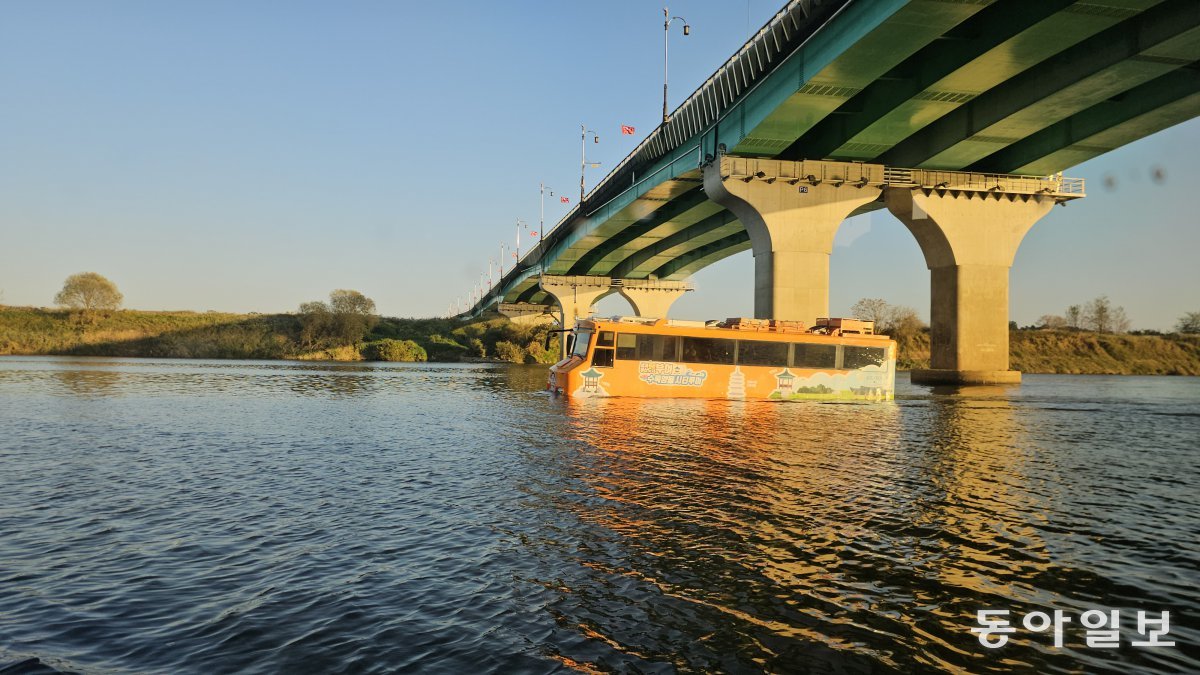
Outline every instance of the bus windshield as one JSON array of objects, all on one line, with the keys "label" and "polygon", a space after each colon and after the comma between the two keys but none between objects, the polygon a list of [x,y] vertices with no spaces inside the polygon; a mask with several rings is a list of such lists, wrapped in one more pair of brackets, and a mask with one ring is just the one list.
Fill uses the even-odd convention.
[{"label": "bus windshield", "polygon": [[589,347],[592,331],[586,330],[582,330],[574,332],[574,343],[571,355],[586,358]]}]

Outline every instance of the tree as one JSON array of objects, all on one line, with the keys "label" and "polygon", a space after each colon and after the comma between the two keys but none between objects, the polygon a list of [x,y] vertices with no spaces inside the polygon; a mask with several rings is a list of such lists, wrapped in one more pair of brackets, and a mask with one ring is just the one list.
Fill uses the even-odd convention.
[{"label": "tree", "polygon": [[1037,323],[1038,327],[1045,329],[1065,329],[1068,325],[1068,320],[1061,316],[1055,315],[1044,315],[1039,318]]},{"label": "tree", "polygon": [[65,281],[62,289],[54,298],[55,304],[79,310],[86,314],[102,310],[117,310],[123,302],[123,296],[118,290],[115,284],[106,278],[94,272],[85,272],[69,276]]},{"label": "tree", "polygon": [[1119,306],[1113,309],[1111,325],[1113,333],[1125,333],[1129,331],[1131,324],[1125,313],[1124,307]]},{"label": "tree", "polygon": [[902,306],[891,306],[885,319],[884,332],[897,340],[902,340],[914,337],[925,328],[925,324],[920,319],[916,310],[910,307]]},{"label": "tree", "polygon": [[1080,305],[1072,305],[1067,308],[1065,318],[1067,327],[1074,329],[1080,329],[1082,326],[1082,311]]},{"label": "tree", "polygon": [[1196,312],[1190,312],[1181,317],[1177,323],[1175,328],[1176,332],[1183,333],[1200,333],[1200,311]]},{"label": "tree", "polygon": [[1107,296],[1101,296],[1089,302],[1083,309],[1082,316],[1083,325],[1099,333],[1117,333],[1126,332],[1130,325],[1122,306],[1113,307]]},{"label": "tree", "polygon": [[856,319],[874,321],[880,325],[888,321],[892,310],[890,305],[885,300],[877,298],[863,298],[856,302],[851,308],[850,312]]},{"label": "tree", "polygon": [[851,312],[857,319],[875,321],[877,333],[889,335],[898,340],[910,338],[916,335],[926,327],[920,319],[916,310],[910,307],[892,305],[882,299],[876,298],[862,298],[851,307]]},{"label": "tree", "polygon": [[346,344],[357,342],[377,323],[378,318],[375,314],[375,303],[357,291],[341,289],[331,292],[329,305],[333,320],[333,328],[334,336]]},{"label": "tree", "polygon": [[332,332],[333,321],[331,312],[325,302],[318,301],[301,303],[299,310],[301,328],[300,335],[301,343],[307,348],[317,348],[327,341]]},{"label": "tree", "polygon": [[375,303],[357,291],[340,289],[331,292],[329,303],[317,301],[303,303],[299,309],[301,329],[301,341],[307,348],[316,348],[327,345],[347,345],[360,341],[379,319],[374,315]]}]

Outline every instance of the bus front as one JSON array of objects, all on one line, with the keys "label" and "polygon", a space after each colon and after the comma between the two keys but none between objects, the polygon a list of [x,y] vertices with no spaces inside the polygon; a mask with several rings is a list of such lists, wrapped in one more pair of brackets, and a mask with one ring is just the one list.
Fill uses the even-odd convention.
[{"label": "bus front", "polygon": [[590,363],[590,353],[595,331],[595,323],[585,320],[578,320],[574,329],[562,333],[563,338],[566,342],[567,356],[550,367],[547,389],[553,393],[569,393],[578,388],[579,373],[583,370],[584,364]]}]

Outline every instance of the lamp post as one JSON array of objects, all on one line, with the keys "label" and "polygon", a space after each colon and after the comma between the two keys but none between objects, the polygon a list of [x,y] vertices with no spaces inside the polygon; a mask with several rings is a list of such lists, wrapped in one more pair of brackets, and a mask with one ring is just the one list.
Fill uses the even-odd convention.
[{"label": "lamp post", "polygon": [[547,191],[549,191],[550,196],[554,196],[553,190],[543,183],[539,183],[540,200],[539,219],[539,228],[538,233],[539,243],[544,239],[544,198]]},{"label": "lamp post", "polygon": [[[580,191],[580,206],[581,210],[585,194],[585,169],[587,168],[586,153],[586,137],[588,133],[593,134],[594,143],[598,143],[598,135],[592,130],[587,129],[585,124],[581,124],[581,168]],[[599,166],[598,162],[593,166]]]},{"label": "lamp post", "polygon": [[671,18],[668,7],[664,7],[663,11],[664,15],[664,79],[662,120],[664,124],[669,120],[667,104],[668,80],[668,43],[669,27],[672,22],[677,19],[683,22],[683,34],[686,36],[690,34],[690,26],[683,17],[676,16]]}]

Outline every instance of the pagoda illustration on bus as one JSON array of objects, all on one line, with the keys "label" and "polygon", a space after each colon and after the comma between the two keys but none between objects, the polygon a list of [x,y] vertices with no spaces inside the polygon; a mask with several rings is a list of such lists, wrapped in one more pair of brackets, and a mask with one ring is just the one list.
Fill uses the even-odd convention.
[{"label": "pagoda illustration on bus", "polygon": [[738,318],[706,322],[618,317],[581,319],[567,335],[568,355],[550,368],[548,387],[552,392],[578,398],[611,396],[716,398],[759,400],[851,400],[886,401],[894,398],[896,343],[887,336],[874,334],[874,322],[842,318],[819,318],[811,329],[797,322]]}]

